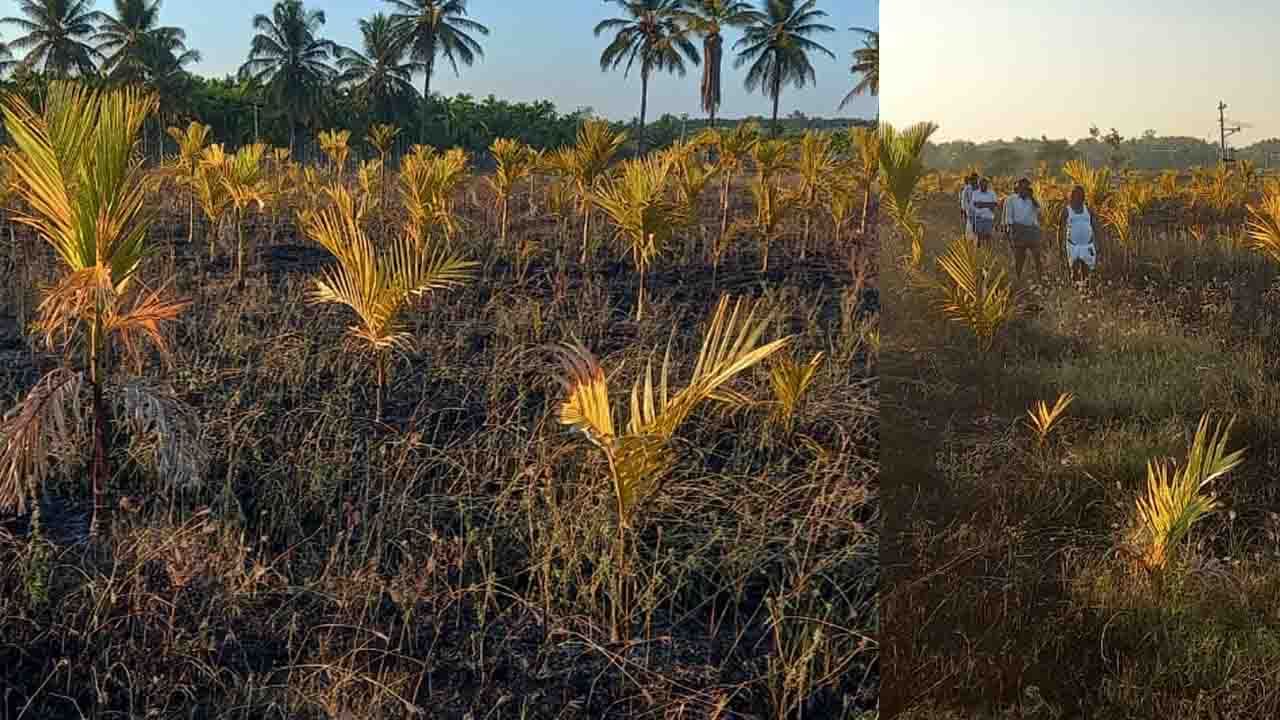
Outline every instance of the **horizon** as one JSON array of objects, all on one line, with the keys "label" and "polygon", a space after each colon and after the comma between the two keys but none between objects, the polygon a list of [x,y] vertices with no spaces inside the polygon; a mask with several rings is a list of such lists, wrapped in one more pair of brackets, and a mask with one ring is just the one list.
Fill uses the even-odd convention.
[{"label": "horizon", "polygon": [[[1137,137],[1150,128],[1163,137],[1192,137],[1218,142],[1218,101],[1227,103],[1226,120],[1252,124],[1228,139],[1229,146],[1242,147],[1280,135],[1280,92],[1261,72],[1280,63],[1280,50],[1267,35],[1275,22],[1274,13],[1257,4],[1236,0],[1210,7],[1187,0],[1136,0],[1121,7],[1098,0],[1085,0],[1066,6],[1027,5],[1003,0],[993,0],[980,11],[931,0],[900,0],[886,5],[882,18],[890,27],[884,82],[885,120],[899,125],[931,120],[939,125],[935,142],[962,140],[979,143],[1018,136],[1057,139],[1087,138],[1092,123],[1105,134],[1114,126],[1124,138]],[[1010,71],[1016,62],[1026,81],[1019,83]],[[956,81],[956,71],[967,68],[966,81]],[[1212,50],[1193,54],[1191,48]],[[938,73],[941,64],[952,71]]]},{"label": "horizon", "polygon": [[[499,0],[495,2],[470,2],[467,17],[490,28],[489,36],[476,35],[486,54],[471,67],[460,65],[457,77],[447,62],[438,63],[431,81],[431,93],[449,97],[465,93],[479,99],[490,95],[513,102],[552,101],[561,114],[585,107],[610,120],[627,122],[638,118],[640,107],[640,81],[637,70],[624,79],[622,70],[601,72],[599,56],[608,42],[607,34],[597,38],[592,31],[600,20],[619,16],[619,8],[599,2],[568,7],[553,16],[533,3]],[[817,7],[829,14],[822,22],[837,29],[814,38],[837,56],[835,60],[816,53],[812,58],[817,82],[801,91],[789,86],[783,91],[779,114],[782,119],[797,111],[818,119],[870,119],[877,115],[877,98],[859,96],[841,112],[836,107],[856,81],[849,72],[852,51],[862,46],[862,36],[850,27],[878,28],[878,1],[822,0]],[[255,0],[212,24],[201,0],[169,0],[161,5],[160,24],[181,27],[187,34],[187,46],[201,53],[201,61],[187,68],[194,75],[218,79],[235,74],[248,55],[253,15],[270,12],[274,2]],[[704,118],[699,97],[700,66],[689,65],[685,78],[663,72],[650,78],[647,122],[668,114],[678,117],[687,113],[690,120]],[[324,11],[327,20],[320,33],[339,45],[361,49],[358,20],[379,12],[391,13],[390,5],[380,0],[310,0],[305,7]],[[733,45],[741,36],[740,30],[726,30],[722,101],[717,117],[770,116],[771,102],[759,92],[749,94],[742,88],[746,70],[733,68]],[[18,35],[11,26],[1,26],[0,40],[10,41]],[[547,78],[574,77],[571,90],[563,83],[545,83]],[[113,3],[97,0],[93,8],[112,13]],[[422,75],[414,76],[415,88],[422,90]],[[573,27],[574,32],[556,33],[562,27]],[[701,53],[701,40],[694,40]],[[581,58],[570,63],[565,57]],[[18,12],[16,7],[2,15]]]}]

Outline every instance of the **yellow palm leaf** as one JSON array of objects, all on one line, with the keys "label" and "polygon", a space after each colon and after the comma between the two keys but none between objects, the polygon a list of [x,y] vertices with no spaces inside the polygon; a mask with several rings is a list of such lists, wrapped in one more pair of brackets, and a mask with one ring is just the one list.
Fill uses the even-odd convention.
[{"label": "yellow palm leaf", "polygon": [[584,433],[593,443],[603,446],[610,446],[616,437],[609,400],[607,379],[595,356],[579,344],[566,344],[556,348],[563,371],[560,381],[566,392],[566,398],[559,409],[560,422]]}]

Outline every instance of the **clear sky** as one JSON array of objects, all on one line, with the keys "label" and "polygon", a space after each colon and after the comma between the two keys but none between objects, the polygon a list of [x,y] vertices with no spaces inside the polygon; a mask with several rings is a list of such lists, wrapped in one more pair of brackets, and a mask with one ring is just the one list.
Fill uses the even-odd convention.
[{"label": "clear sky", "polygon": [[[631,119],[639,114],[640,82],[637,71],[624,80],[621,72],[602,73],[598,59],[609,39],[592,35],[598,21],[619,15],[617,6],[596,0],[470,0],[469,17],[489,27],[491,34],[482,40],[486,56],[469,69],[460,65],[461,77],[456,77],[447,65],[437,67],[431,90],[449,95],[465,92],[481,98],[489,94],[511,100],[551,99],[564,113],[585,105],[612,119]],[[834,61],[822,55],[813,58],[818,83],[803,90],[785,89],[782,98],[781,115],[797,110],[812,116],[874,117],[877,108],[874,99],[859,98],[839,114],[837,105],[852,87],[851,52],[862,43],[861,35],[848,30],[853,26],[877,28],[878,0],[820,0],[818,7],[830,14],[825,23],[838,29],[817,39],[837,56]],[[219,76],[234,72],[245,59],[250,44],[252,15],[271,11],[272,0],[165,0],[161,15],[162,23],[185,28],[189,46],[200,51],[204,60],[193,68],[196,73]],[[651,80],[648,116],[653,120],[665,113],[700,115],[698,68],[690,67],[688,76],[660,75]],[[306,5],[326,12],[325,36],[341,44],[359,48],[358,19],[390,8],[380,0],[309,0]],[[749,95],[741,88],[745,70],[733,70],[731,57],[726,57],[721,116],[768,115],[772,105],[760,94]],[[726,50],[741,36],[732,30],[726,36]],[[110,10],[110,0],[97,0],[97,9]],[[0,0],[0,5],[9,5],[13,0]]]},{"label": "clear sky", "polygon": [[1131,137],[1151,128],[1161,134],[1217,139],[1218,101],[1227,103],[1226,117],[1254,125],[1229,139],[1236,147],[1280,135],[1280,86],[1271,75],[1280,62],[1280,45],[1273,34],[1280,25],[1280,7],[1272,0],[1154,0],[1039,2],[1004,0],[958,3],[947,0],[885,0],[882,16],[885,33],[882,87],[882,118],[897,125],[929,120],[940,124],[935,140],[983,140],[1047,136],[1075,139],[1087,136],[1091,123]]}]

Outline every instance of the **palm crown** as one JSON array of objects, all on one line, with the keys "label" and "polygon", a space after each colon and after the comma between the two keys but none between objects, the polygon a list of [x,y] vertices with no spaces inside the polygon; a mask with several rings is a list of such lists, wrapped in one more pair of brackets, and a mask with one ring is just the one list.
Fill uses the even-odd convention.
[{"label": "palm crown", "polygon": [[703,74],[701,86],[701,98],[702,108],[713,121],[721,103],[722,79],[723,43],[722,30],[727,27],[745,27],[761,19],[761,14],[748,3],[742,0],[698,0],[680,13],[689,30],[703,38]]},{"label": "palm crown", "polygon": [[405,103],[417,95],[412,83],[413,73],[426,70],[424,64],[407,59],[408,52],[391,18],[383,13],[378,13],[367,19],[360,19],[359,26],[362,36],[363,52],[348,48],[339,48],[336,66],[339,72],[338,81],[353,88],[369,105],[370,109],[377,118],[389,119],[398,104]]},{"label": "palm crown", "polygon": [[873,96],[878,96],[878,69],[879,35],[878,31],[861,28],[852,29],[864,35],[864,47],[854,51],[851,72],[855,77],[862,77],[840,104],[839,109],[842,109],[852,102],[855,96],[867,93]]},{"label": "palm crown", "polygon": [[648,82],[653,71],[673,72],[680,76],[687,74],[686,62],[697,64],[701,61],[697,49],[688,36],[688,30],[683,24],[683,0],[609,0],[622,9],[627,17],[609,19],[599,22],[594,30],[596,37],[608,32],[614,32],[614,38],[601,54],[600,67],[605,71],[616,69],[625,63],[624,76],[628,75],[632,67],[638,62],[642,84],[642,99],[640,115],[640,127],[643,134],[647,105]]},{"label": "palm crown", "polygon": [[816,0],[767,0],[764,14],[754,23],[747,27],[742,38],[734,46],[741,48],[734,67],[750,65],[744,84],[748,92],[760,90],[773,101],[773,124],[776,132],[781,93],[787,84],[801,89],[816,81],[816,74],[809,57],[811,53],[822,53],[835,60],[835,54],[810,38],[815,34],[834,32],[834,27],[817,22],[828,15],[823,11],[816,9]]},{"label": "palm crown", "polygon": [[289,119],[291,149],[295,141],[297,117],[312,108],[324,85],[334,77],[334,70],[328,62],[338,49],[334,43],[319,36],[319,32],[325,21],[324,11],[306,9],[301,0],[280,0],[274,7],[271,15],[259,14],[253,18],[253,27],[257,32],[252,41],[249,58],[240,69],[240,75],[251,82],[265,84],[273,102],[283,107]]},{"label": "palm crown", "polygon": [[101,53],[89,44],[95,31],[94,24],[104,19],[102,13],[92,10],[92,0],[21,0],[18,8],[24,17],[6,17],[1,22],[15,27],[25,33],[8,44],[11,50],[27,51],[21,64],[30,69],[42,68],[44,72],[56,77],[65,77],[71,75],[90,76],[96,72],[96,62],[101,59]]}]

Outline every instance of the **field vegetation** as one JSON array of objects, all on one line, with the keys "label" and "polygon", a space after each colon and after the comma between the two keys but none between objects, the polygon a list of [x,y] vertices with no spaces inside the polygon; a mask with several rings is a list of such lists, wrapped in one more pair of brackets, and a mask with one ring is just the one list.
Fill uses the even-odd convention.
[{"label": "field vegetation", "polygon": [[0,683],[7,717],[857,717],[875,706],[878,683],[878,442],[875,133],[851,129],[839,143],[816,131],[793,143],[750,125],[703,133],[670,149],[622,159],[625,136],[603,122],[584,122],[571,143],[551,153],[501,137],[483,155],[413,143],[399,160],[388,150],[405,131],[385,123],[361,136],[340,128],[316,134],[325,159],[301,164],[284,146],[226,147],[200,122],[166,127],[177,152],[149,165],[140,146],[159,104],[155,92],[56,81],[37,105],[14,93],[5,98],[0,339],[0,502]]},{"label": "field vegetation", "polygon": [[[957,197],[963,171],[932,171],[923,159],[931,124],[904,133],[915,141],[900,163],[886,163],[884,231],[887,342],[882,362],[888,385],[881,426],[885,451],[883,646],[885,712],[920,718],[963,717],[1268,717],[1280,712],[1274,672],[1280,659],[1276,610],[1280,589],[1280,500],[1275,482],[1280,394],[1276,363],[1280,186],[1249,162],[1152,173],[1072,160],[1058,170],[1046,162],[1030,174],[1044,209],[1048,277],[1013,282],[1003,238],[984,248],[962,239]],[[1083,185],[1090,209],[1100,218],[1099,266],[1086,282],[1070,282],[1059,218],[1070,188]],[[1007,195],[1015,178],[1000,175],[995,189]]]}]

